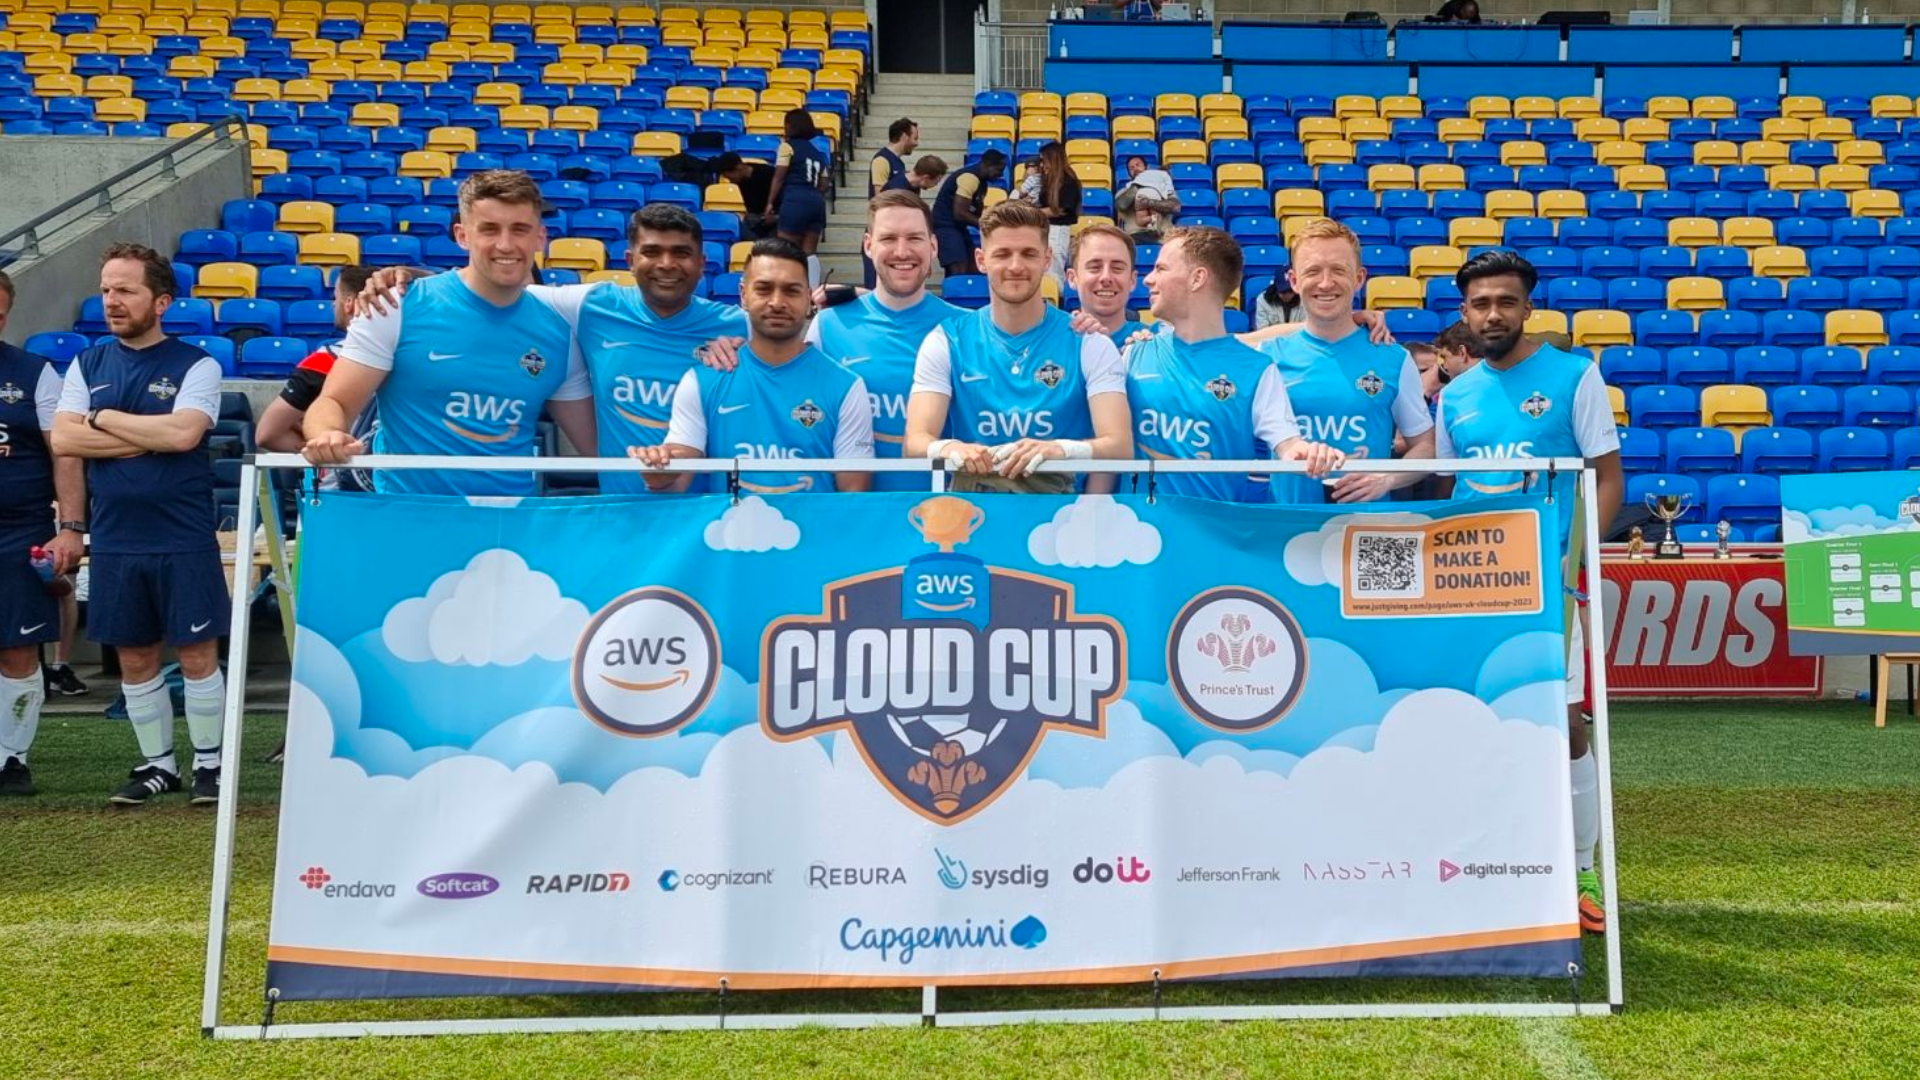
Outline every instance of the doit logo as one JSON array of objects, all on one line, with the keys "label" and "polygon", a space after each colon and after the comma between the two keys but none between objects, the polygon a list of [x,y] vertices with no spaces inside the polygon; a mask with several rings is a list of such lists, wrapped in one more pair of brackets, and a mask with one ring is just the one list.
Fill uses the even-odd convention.
[{"label": "doit logo", "polygon": [[1086,858],[1072,869],[1073,880],[1080,884],[1143,884],[1151,879],[1153,873],[1138,856],[1115,857],[1112,863],[1098,862],[1092,857]]},{"label": "doit logo", "polygon": [[572,682],[574,698],[581,710],[598,724],[618,734],[639,737],[660,736],[676,730],[696,717],[713,694],[721,664],[720,648],[713,619],[693,599],[666,587],[645,587],[620,596],[594,616],[575,651]]}]

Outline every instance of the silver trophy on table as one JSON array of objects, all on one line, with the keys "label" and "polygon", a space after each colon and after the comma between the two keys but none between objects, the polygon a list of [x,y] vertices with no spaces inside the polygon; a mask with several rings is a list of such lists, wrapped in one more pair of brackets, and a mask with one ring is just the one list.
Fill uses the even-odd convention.
[{"label": "silver trophy on table", "polygon": [[1730,521],[1723,519],[1717,523],[1715,531],[1717,539],[1717,543],[1714,558],[1724,560],[1731,558],[1730,545],[1730,539],[1732,528]]},{"label": "silver trophy on table", "polygon": [[1687,493],[1672,494],[1649,494],[1644,498],[1652,515],[1666,524],[1665,532],[1656,549],[1655,557],[1659,559],[1675,559],[1684,557],[1684,550],[1677,538],[1676,522],[1690,510],[1693,497]]}]

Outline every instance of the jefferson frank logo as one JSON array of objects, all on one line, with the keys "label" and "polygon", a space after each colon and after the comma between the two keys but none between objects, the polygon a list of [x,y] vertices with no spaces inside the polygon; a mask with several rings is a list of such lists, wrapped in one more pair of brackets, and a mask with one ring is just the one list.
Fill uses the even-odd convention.
[{"label": "jefferson frank logo", "polygon": [[985,521],[985,509],[956,496],[939,496],[918,503],[907,520],[941,551],[915,557],[907,566],[860,575],[827,584],[824,614],[780,619],[769,625],[762,638],[761,722],[770,739],[791,742],[839,729],[848,729],[875,776],[902,804],[944,826],[964,820],[994,800],[1022,770],[1048,732],[1057,729],[1103,739],[1105,709],[1125,691],[1125,637],[1115,620],[1075,612],[1073,586],[1055,579],[987,566],[977,558],[952,552]]},{"label": "jefferson frank logo", "polygon": [[625,594],[607,605],[591,620],[575,651],[572,680],[574,699],[586,716],[616,734],[648,738],[673,732],[697,716],[712,696],[721,666],[720,646],[713,620],[698,603],[678,591],[661,587],[645,587]]},{"label": "jefferson frank logo", "polygon": [[1278,721],[1296,703],[1305,684],[1307,655],[1304,636],[1292,614],[1268,594],[1241,587],[1222,587],[1195,596],[1175,620],[1168,637],[1168,670],[1175,693],[1191,715],[1212,727],[1235,732],[1255,731]]}]

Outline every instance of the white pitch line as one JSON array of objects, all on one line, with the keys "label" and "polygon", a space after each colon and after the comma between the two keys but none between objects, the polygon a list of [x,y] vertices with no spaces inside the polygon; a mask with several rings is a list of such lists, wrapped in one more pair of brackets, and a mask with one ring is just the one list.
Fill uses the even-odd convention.
[{"label": "white pitch line", "polygon": [[[50,937],[167,936],[204,937],[207,931],[206,920],[202,918],[195,920],[109,920],[87,919],[64,920],[44,919],[0,925],[0,943],[12,940],[43,940]],[[229,925],[235,931],[256,932],[265,929],[265,920],[241,920]]]},{"label": "white pitch line", "polygon": [[1546,1080],[1606,1080],[1606,1074],[1584,1053],[1573,1036],[1572,1021],[1558,1018],[1530,1018],[1513,1020],[1522,1043]]}]

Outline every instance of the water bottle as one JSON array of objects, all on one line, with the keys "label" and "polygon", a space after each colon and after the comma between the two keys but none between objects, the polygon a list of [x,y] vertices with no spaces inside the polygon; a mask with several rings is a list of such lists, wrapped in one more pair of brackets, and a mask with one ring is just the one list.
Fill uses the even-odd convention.
[{"label": "water bottle", "polygon": [[55,561],[51,553],[42,547],[36,546],[30,549],[30,563],[43,582],[43,586],[48,594],[57,597],[63,597],[72,591],[72,582],[68,577],[54,573]]}]

